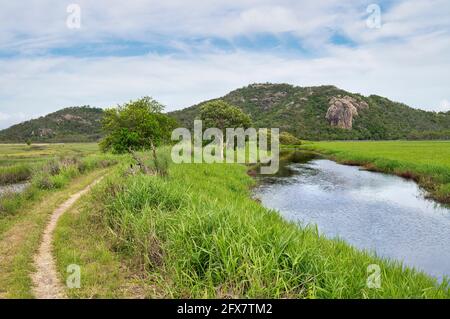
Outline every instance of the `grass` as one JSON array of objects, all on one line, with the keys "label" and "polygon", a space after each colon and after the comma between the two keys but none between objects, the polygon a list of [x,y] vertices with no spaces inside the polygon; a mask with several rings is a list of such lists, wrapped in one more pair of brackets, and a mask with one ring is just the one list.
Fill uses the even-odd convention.
[{"label": "grass", "polygon": [[0,185],[4,185],[17,183],[25,181],[30,179],[34,168],[32,165],[19,164],[8,166],[0,167]]},{"label": "grass", "polygon": [[36,251],[49,215],[73,193],[85,187],[101,175],[105,174],[109,166],[115,164],[121,157],[99,154],[97,144],[43,144],[30,146],[14,144],[1,144],[0,149],[0,183],[7,184],[27,180],[31,183],[24,192],[18,194],[10,193],[3,194],[0,199],[0,297],[17,298],[31,298],[31,283],[29,275],[33,271],[32,258]]},{"label": "grass", "polygon": [[32,298],[30,273],[34,272],[33,265],[33,257],[37,249],[41,239],[43,231],[48,220],[49,215],[62,203],[68,199],[70,195],[84,188],[100,176],[105,174],[107,169],[99,170],[77,177],[73,180],[65,188],[46,194],[45,200],[25,203],[21,210],[20,214],[1,219],[0,244],[0,298]]},{"label": "grass", "polygon": [[0,144],[0,167],[18,164],[36,164],[43,163],[60,156],[84,156],[92,154],[97,154],[99,151],[98,144],[94,143],[70,143],[64,144],[33,144],[29,146],[25,144]]},{"label": "grass", "polygon": [[407,178],[413,179],[428,191],[431,197],[443,203],[450,203],[450,141],[368,141],[366,142],[316,142],[303,146],[303,148],[313,149],[327,155],[340,162],[348,164],[362,165],[371,170],[384,172],[398,175]]},{"label": "grass", "polygon": [[[116,157],[99,154],[98,145],[93,143],[73,143],[69,144],[34,144],[29,146],[22,144],[0,144],[0,185],[4,185],[28,181],[31,185],[23,192],[18,194],[10,192],[2,194],[0,198],[0,222],[7,216],[16,214],[27,202],[35,201],[47,195],[50,191],[61,188],[68,184],[72,179],[80,175],[98,168],[105,167],[115,162]],[[5,228],[4,223],[0,225],[0,231]]]},{"label": "grass", "polygon": [[34,201],[41,198],[53,190],[59,189],[64,187],[74,178],[90,171],[100,168],[104,168],[116,163],[116,157],[108,155],[90,155],[83,158],[71,157],[63,157],[57,161],[52,160],[42,165],[40,169],[33,172],[30,185],[22,193],[9,193],[3,194],[0,198],[0,221],[6,216],[13,215],[17,213],[27,202]]},{"label": "grass", "polygon": [[119,255],[113,250],[106,239],[110,235],[108,230],[92,220],[91,212],[86,203],[79,201],[60,218],[54,237],[54,253],[57,258],[57,265],[61,282],[65,282],[68,275],[67,266],[72,264],[81,265],[81,289],[67,289],[68,298],[139,298],[146,294],[141,290],[150,288],[148,282],[143,282],[144,278],[135,274],[128,268],[126,263],[122,262]]},{"label": "grass", "polygon": [[[378,258],[366,252],[358,251],[341,240],[331,240],[319,235],[315,228],[301,226],[283,220],[277,212],[266,209],[250,198],[250,189],[254,184],[244,165],[210,164],[193,164],[171,165],[166,178],[127,174],[129,165],[125,162],[115,173],[95,188],[89,201],[75,212],[64,216],[57,228],[55,251],[61,278],[66,276],[66,267],[74,262],[82,267],[82,288],[68,292],[71,297],[132,297],[138,295],[145,297],[226,298],[447,298],[450,294],[447,282],[440,284],[425,274],[403,267],[398,263]],[[372,264],[380,265],[382,283],[380,289],[370,289],[366,287],[367,267]]]}]

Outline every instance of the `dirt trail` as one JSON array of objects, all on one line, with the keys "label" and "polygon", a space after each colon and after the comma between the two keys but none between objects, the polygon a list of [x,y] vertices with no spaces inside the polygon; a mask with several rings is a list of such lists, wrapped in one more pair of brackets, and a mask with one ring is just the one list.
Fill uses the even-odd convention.
[{"label": "dirt trail", "polygon": [[78,199],[89,191],[96,184],[101,181],[102,177],[101,177],[82,190],[74,194],[65,202],[52,213],[50,220],[44,231],[42,240],[38,252],[34,258],[34,264],[37,271],[32,275],[33,287],[33,294],[38,299],[60,299],[67,298],[64,289],[64,287],[58,278],[56,267],[52,252],[53,234],[60,216],[66,212]]}]

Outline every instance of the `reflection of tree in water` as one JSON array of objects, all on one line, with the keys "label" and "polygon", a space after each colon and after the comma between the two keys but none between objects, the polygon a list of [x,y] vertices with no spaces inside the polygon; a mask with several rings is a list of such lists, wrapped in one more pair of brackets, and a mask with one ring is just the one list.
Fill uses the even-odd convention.
[{"label": "reflection of tree in water", "polygon": [[[270,184],[275,183],[280,183],[280,178],[288,178],[300,174],[300,172],[291,165],[294,164],[304,164],[310,161],[319,157],[319,155],[315,153],[307,151],[280,151],[280,164],[279,169],[277,173],[272,175],[258,175],[264,182]],[[260,172],[258,168],[258,173]]]}]

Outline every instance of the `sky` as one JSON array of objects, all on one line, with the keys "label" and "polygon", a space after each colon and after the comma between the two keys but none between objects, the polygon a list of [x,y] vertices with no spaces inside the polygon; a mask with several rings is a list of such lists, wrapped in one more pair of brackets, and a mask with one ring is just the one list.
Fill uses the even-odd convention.
[{"label": "sky", "polygon": [[111,107],[144,96],[151,96],[166,105],[166,111],[180,109],[208,99],[222,96],[237,88],[258,82],[287,83],[301,86],[330,85],[364,95],[377,94],[423,110],[450,111],[450,0],[383,0],[379,1],[299,0],[137,0],[124,2],[116,0],[30,0],[18,1],[0,0],[0,128],[70,106],[88,105],[100,107]]}]

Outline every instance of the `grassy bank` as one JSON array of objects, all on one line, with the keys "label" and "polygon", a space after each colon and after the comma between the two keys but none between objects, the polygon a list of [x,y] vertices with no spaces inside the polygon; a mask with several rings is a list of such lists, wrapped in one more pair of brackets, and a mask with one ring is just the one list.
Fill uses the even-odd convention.
[{"label": "grassy bank", "polygon": [[317,142],[303,146],[302,148],[313,149],[322,153],[341,163],[359,165],[371,170],[395,174],[407,178],[413,179],[428,191],[431,197],[443,203],[450,203],[450,141],[445,141],[370,141],[365,142]]},{"label": "grassy bank", "polygon": [[[354,249],[342,241],[325,239],[313,228],[306,228],[284,221],[277,212],[268,210],[250,198],[250,187],[255,183],[247,174],[246,166],[218,164],[172,165],[167,178],[125,174],[129,166],[125,163],[116,173],[96,187],[89,201],[63,217],[57,229],[55,241],[55,252],[61,279],[65,278],[68,264],[79,264],[82,270],[81,288],[67,291],[71,297],[182,297],[193,298],[232,297],[283,298],[448,298],[450,294],[447,284],[438,285],[436,281],[421,273],[402,268],[400,264],[377,258],[367,253]],[[381,269],[381,289],[370,289],[366,286],[367,266],[377,264]]]},{"label": "grassy bank", "polygon": [[15,165],[0,167],[0,185],[5,185],[17,183],[25,181],[30,179],[33,171],[36,167],[32,165],[20,164]]}]

